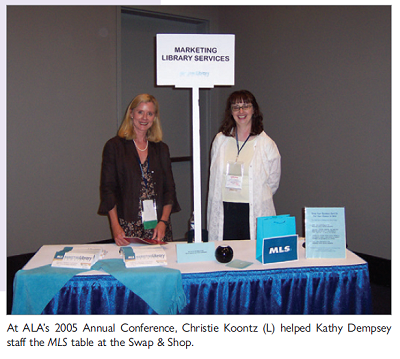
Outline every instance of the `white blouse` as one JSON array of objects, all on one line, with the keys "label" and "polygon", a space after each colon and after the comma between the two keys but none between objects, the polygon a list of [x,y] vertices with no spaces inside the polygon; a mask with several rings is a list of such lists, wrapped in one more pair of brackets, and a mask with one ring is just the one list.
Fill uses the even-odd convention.
[{"label": "white blouse", "polygon": [[243,180],[242,184],[241,189],[234,189],[226,188],[225,179],[222,183],[222,188],[223,202],[232,202],[249,203],[249,170],[252,158],[254,153],[254,149],[252,145],[254,138],[252,140],[248,140],[246,143],[239,141],[239,145],[240,153],[237,157],[237,143],[235,137],[229,137],[227,141],[226,149],[225,154],[225,163],[223,175],[226,179],[228,162],[233,162],[237,159],[238,162],[243,163]]},{"label": "white blouse", "polygon": [[[254,152],[248,170],[248,193],[250,212],[249,216],[250,230],[250,240],[256,240],[256,221],[258,217],[277,215],[272,198],[279,186],[281,171],[281,157],[275,142],[263,131],[260,135],[245,145],[251,144]],[[224,221],[223,204],[223,191],[225,183],[226,152],[228,141],[233,137],[228,137],[219,132],[212,143],[211,156],[209,187],[207,210],[207,220],[208,236],[210,241],[223,240],[223,225]]]}]

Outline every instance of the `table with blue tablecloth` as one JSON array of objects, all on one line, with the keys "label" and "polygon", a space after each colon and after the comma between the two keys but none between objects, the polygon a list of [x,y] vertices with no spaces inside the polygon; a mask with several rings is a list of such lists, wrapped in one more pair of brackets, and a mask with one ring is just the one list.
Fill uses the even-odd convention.
[{"label": "table with blue tablecloth", "polygon": [[14,282],[13,314],[370,314],[372,309],[368,264],[362,259],[347,249],[345,259],[306,259],[303,242],[301,238],[298,242],[298,260],[271,264],[262,264],[255,259],[255,241],[233,241],[215,242],[215,246],[222,245],[230,245],[234,251],[234,259],[252,262],[246,269],[233,268],[216,261],[185,263],[177,263],[176,243],[169,243],[163,246],[167,254],[168,267],[132,268],[125,268],[119,253],[119,247],[114,244],[99,244],[107,253],[103,260],[99,261],[91,270],[73,270],[50,267],[55,251],[63,249],[63,245],[44,245],[16,276]]}]

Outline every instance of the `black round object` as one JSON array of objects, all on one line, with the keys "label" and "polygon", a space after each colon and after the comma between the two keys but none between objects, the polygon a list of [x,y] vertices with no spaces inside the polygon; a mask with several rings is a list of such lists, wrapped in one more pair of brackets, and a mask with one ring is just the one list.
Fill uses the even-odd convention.
[{"label": "black round object", "polygon": [[218,262],[223,263],[227,263],[231,261],[233,257],[233,249],[229,246],[218,246],[215,252],[215,256]]}]

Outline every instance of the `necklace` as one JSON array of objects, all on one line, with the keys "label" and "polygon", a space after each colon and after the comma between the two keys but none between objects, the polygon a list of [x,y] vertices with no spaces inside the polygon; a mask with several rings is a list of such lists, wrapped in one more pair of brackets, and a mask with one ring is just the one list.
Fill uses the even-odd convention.
[{"label": "necklace", "polygon": [[137,146],[135,141],[133,140],[134,143],[137,149],[142,152],[146,151],[148,147],[148,140],[146,146],[144,149],[141,149]]}]

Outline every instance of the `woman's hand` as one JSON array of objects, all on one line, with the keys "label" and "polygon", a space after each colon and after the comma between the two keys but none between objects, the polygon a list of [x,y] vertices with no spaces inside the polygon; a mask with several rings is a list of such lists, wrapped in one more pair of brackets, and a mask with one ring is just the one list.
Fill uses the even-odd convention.
[{"label": "woman's hand", "polygon": [[167,223],[163,222],[165,221],[168,222],[169,220],[172,209],[172,205],[168,204],[163,207],[163,212],[160,220],[157,224],[154,230],[152,239],[154,240],[154,239],[160,242],[163,242],[164,240],[165,235],[167,227]]},{"label": "woman's hand", "polygon": [[125,233],[121,226],[118,224],[116,224],[112,226],[112,229],[113,237],[115,241],[118,246],[125,246],[129,244],[130,243],[125,237]]},{"label": "woman's hand", "polygon": [[130,242],[126,239],[125,238],[125,233],[119,223],[118,218],[116,206],[108,212],[111,225],[112,235],[113,233],[113,238],[118,246],[124,246],[129,244]]},{"label": "woman's hand", "polygon": [[153,232],[153,238],[152,236],[153,241],[154,239],[160,242],[163,242],[165,236],[166,228],[167,225],[163,222],[161,221],[159,222],[158,222]]}]

